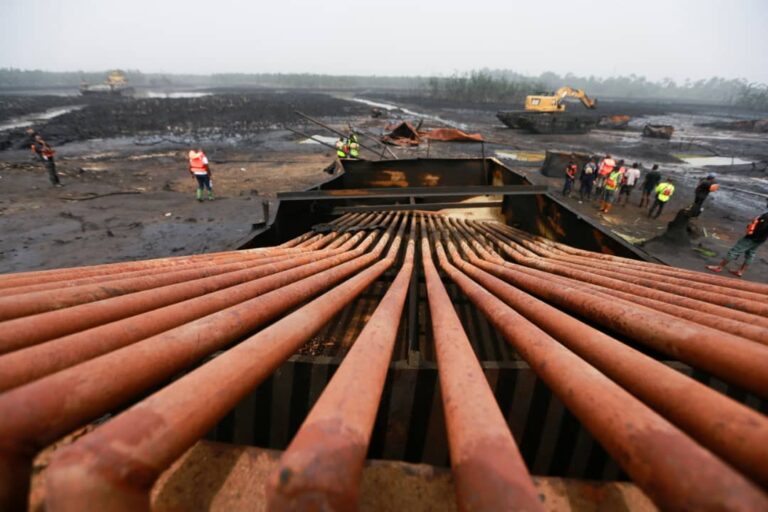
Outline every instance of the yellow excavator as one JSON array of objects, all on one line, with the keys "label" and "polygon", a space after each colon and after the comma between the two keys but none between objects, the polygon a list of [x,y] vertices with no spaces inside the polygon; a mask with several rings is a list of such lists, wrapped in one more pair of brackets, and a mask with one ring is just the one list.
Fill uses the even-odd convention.
[{"label": "yellow excavator", "polygon": [[589,109],[595,109],[597,106],[597,100],[590,99],[584,91],[579,89],[575,89],[568,86],[560,87],[553,95],[530,95],[525,98],[525,111],[546,112],[550,113],[555,112],[561,112],[565,111],[565,103],[562,101],[567,97],[571,97],[579,99],[584,106]]},{"label": "yellow excavator", "polygon": [[133,94],[134,90],[128,83],[127,79],[124,73],[118,69],[109,73],[106,79],[102,84],[90,85],[85,82],[81,83],[80,90],[81,94],[88,96],[125,96]]},{"label": "yellow excavator", "polygon": [[595,116],[583,116],[566,114],[565,98],[577,98],[587,109],[594,110],[597,106],[597,99],[591,99],[583,90],[565,86],[551,94],[545,95],[528,95],[525,100],[524,111],[504,111],[497,113],[497,117],[506,125],[513,128],[522,128],[535,133],[585,133],[597,124],[599,117]]}]

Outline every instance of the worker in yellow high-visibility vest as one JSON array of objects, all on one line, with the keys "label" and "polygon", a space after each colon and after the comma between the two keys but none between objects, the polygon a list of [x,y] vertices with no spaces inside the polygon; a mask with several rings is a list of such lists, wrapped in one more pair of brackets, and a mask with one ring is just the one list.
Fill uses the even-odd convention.
[{"label": "worker in yellow high-visibility vest", "polygon": [[[651,207],[648,215],[649,217],[658,218],[661,214],[664,207],[675,192],[675,187],[672,179],[670,178],[662,181],[654,190],[655,198],[654,202]],[[654,216],[654,210],[657,210],[656,214]]]}]

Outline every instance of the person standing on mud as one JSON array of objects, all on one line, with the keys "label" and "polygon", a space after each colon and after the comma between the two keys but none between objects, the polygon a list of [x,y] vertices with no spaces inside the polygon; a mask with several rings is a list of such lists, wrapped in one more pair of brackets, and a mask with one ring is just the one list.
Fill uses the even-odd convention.
[{"label": "person standing on mud", "polygon": [[624,174],[621,185],[618,202],[620,205],[621,201],[621,198],[624,197],[624,207],[628,204],[632,191],[640,177],[639,163],[635,162]]},{"label": "person standing on mud", "polygon": [[356,133],[350,133],[348,138],[349,158],[359,159],[359,155],[360,147]]},{"label": "person standing on mud", "polygon": [[54,158],[55,152],[47,142],[43,139],[41,135],[31,128],[27,129],[28,138],[28,144],[31,150],[37,157],[41,161],[45,163],[48,173],[50,182],[52,186],[58,187],[62,186],[57,172]]},{"label": "person standing on mud", "polygon": [[578,167],[574,161],[571,159],[565,169],[565,180],[563,189],[562,193],[564,197],[570,197],[571,192],[578,172]]},{"label": "person standing on mud", "polygon": [[596,176],[597,170],[596,158],[592,157],[583,167],[579,178],[581,183],[579,193],[580,199],[579,203],[583,202],[586,194],[587,201],[591,199],[592,187]]},{"label": "person standing on mud", "polygon": [[616,161],[607,153],[605,157],[601,160],[598,166],[598,172],[595,185],[596,199],[602,198],[603,194],[603,190],[607,176],[611,173],[616,166]]},{"label": "person standing on mud", "polygon": [[651,170],[646,175],[644,179],[641,199],[639,207],[647,206],[650,202],[650,197],[656,187],[661,179],[661,174],[658,170],[658,164],[654,164]]},{"label": "person standing on mud", "polygon": [[624,167],[615,167],[605,180],[603,196],[603,200],[601,205],[600,212],[608,214],[615,199],[615,194],[624,174],[622,171]]},{"label": "person standing on mud", "polygon": [[344,137],[340,136],[335,145],[337,153],[337,158],[348,158],[349,154],[349,144],[348,140]]},{"label": "person standing on mud", "polygon": [[[656,186],[654,191],[655,195],[655,200],[648,213],[648,217],[657,218],[661,215],[664,207],[672,196],[675,190],[673,179],[670,178]],[[658,210],[655,215],[654,214],[654,210]]]},{"label": "person standing on mud", "polygon": [[202,149],[198,148],[197,150],[190,150],[188,154],[189,162],[189,172],[196,178],[197,184],[196,197],[199,202],[203,201],[203,189],[207,189],[208,193],[208,199],[213,200],[214,198],[211,179],[212,175],[208,160]]},{"label": "person standing on mud", "polygon": [[700,180],[695,190],[695,196],[694,201],[691,207],[691,217],[698,217],[703,210],[703,204],[710,193],[715,191],[720,187],[715,181],[715,174],[709,174],[701,180]]},{"label": "person standing on mud", "polygon": [[722,261],[717,265],[709,265],[705,267],[714,273],[719,273],[726,267],[730,261],[738,260],[741,255],[744,254],[744,262],[738,270],[728,270],[738,277],[742,277],[747,269],[754,259],[757,250],[768,238],[768,211],[767,211],[754,219],[747,227],[745,235],[737,241],[735,245],[730,249]]}]

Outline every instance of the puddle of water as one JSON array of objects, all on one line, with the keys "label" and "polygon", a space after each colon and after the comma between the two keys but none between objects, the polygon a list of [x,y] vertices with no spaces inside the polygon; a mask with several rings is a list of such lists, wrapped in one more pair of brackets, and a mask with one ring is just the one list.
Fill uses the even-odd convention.
[{"label": "puddle of water", "polygon": [[500,158],[520,161],[533,162],[542,162],[545,158],[545,154],[542,152],[536,152],[524,151],[514,152],[498,150],[499,151],[495,151],[495,155]]},{"label": "puddle of water", "polygon": [[751,161],[736,157],[710,156],[687,156],[681,155],[679,156],[675,155],[689,165],[696,166],[718,166],[741,165],[754,163]]},{"label": "puddle of water", "polygon": [[458,128],[462,130],[467,130],[467,125],[444,119],[440,117],[414,111],[401,107],[397,105],[373,101],[361,98],[353,98],[350,100],[365,104],[373,107],[382,108],[389,111],[398,109],[407,115],[419,118],[427,119],[441,123],[454,128]]},{"label": "puddle of water", "polygon": [[76,106],[58,107],[49,109],[43,112],[30,114],[11,119],[7,122],[0,125],[0,131],[3,131],[31,126],[37,122],[49,120],[64,114],[81,109],[85,105],[74,105]]},{"label": "puddle of water", "polygon": [[315,135],[309,139],[305,139],[299,142],[301,144],[318,144],[321,142],[334,145],[338,139],[338,137],[323,136],[319,135]]},{"label": "puddle of water", "polygon": [[172,99],[183,98],[198,98],[203,97],[210,96],[214,93],[208,92],[194,92],[190,91],[186,92],[162,92],[148,91],[145,93],[145,97],[152,98],[168,98]]}]

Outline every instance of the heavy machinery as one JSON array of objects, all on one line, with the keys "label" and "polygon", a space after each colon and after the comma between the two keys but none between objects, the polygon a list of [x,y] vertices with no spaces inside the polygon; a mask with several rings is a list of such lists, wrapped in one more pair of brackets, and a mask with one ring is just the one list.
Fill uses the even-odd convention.
[{"label": "heavy machinery", "polygon": [[80,87],[80,94],[89,96],[125,96],[130,95],[134,92],[134,88],[128,85],[127,79],[124,73],[118,69],[109,73],[103,84],[90,85],[84,81]]},{"label": "heavy machinery", "polygon": [[579,99],[586,108],[592,110],[597,107],[597,100],[589,98],[583,90],[563,86],[550,95],[530,95],[525,98],[525,111],[502,111],[497,113],[497,117],[506,125],[512,128],[522,128],[535,133],[586,133],[599,122],[599,117],[565,114],[566,106],[564,99],[570,97]]}]

